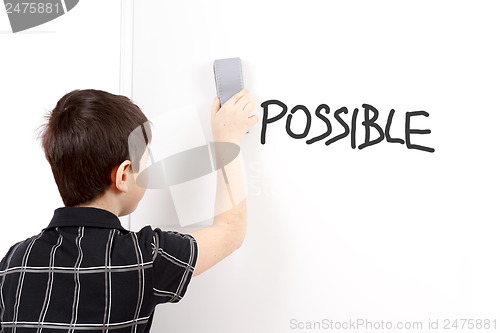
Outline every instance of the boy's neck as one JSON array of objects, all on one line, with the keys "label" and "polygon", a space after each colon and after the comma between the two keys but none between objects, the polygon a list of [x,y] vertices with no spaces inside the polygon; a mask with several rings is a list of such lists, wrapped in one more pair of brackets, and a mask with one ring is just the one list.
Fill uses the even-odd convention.
[{"label": "boy's neck", "polygon": [[121,209],[117,201],[113,198],[111,193],[109,193],[109,190],[102,195],[88,202],[77,205],[76,207],[90,207],[97,208],[109,211],[110,212],[117,216],[120,216],[120,213]]}]

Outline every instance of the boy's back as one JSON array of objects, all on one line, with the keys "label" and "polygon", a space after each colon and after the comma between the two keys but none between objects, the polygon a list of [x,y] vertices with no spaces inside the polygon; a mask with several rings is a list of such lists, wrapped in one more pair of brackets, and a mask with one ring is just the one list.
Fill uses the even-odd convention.
[{"label": "boy's back", "polygon": [[40,330],[42,322],[44,329],[97,331],[102,332],[103,328],[119,332],[144,332],[149,330],[155,306],[160,303],[179,301],[184,295],[193,273],[197,255],[197,247],[193,236],[156,230],[146,227],[137,233],[129,232],[122,228],[118,218],[108,211],[89,207],[65,207],[56,210],[50,225],[39,234],[13,246],[0,265],[1,312],[3,332],[35,332]]},{"label": "boy's back", "polygon": [[[149,332],[155,307],[158,303],[177,302],[184,296],[192,276],[198,275],[214,265],[239,247],[244,240],[246,225],[246,200],[235,203],[226,211],[214,217],[213,225],[194,232],[190,235],[145,228],[136,233],[125,230],[117,217],[129,214],[134,211],[146,191],[135,182],[137,176],[145,167],[151,133],[147,119],[140,109],[126,97],[95,90],[76,90],[63,96],[49,116],[42,135],[42,145],[65,206],[56,210],[50,224],[39,234],[12,246],[0,263],[0,333],[15,332],[67,331],[104,332]],[[222,106],[217,98],[212,106],[212,125],[215,141],[238,144],[246,133],[258,120],[256,116],[249,116],[255,106],[244,89]],[[241,166],[237,164],[231,168],[226,168],[224,177],[218,176],[216,205],[222,205],[228,196],[241,190],[242,178]],[[141,135],[130,142],[130,134],[139,128]]]}]

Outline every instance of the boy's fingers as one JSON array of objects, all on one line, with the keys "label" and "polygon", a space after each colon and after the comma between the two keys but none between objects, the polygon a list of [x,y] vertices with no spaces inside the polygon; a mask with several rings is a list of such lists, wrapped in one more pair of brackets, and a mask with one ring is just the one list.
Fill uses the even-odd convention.
[{"label": "boy's fingers", "polygon": [[217,97],[215,97],[212,106],[212,110],[211,115],[212,113],[212,118],[216,116],[215,115],[220,108],[221,107],[220,103],[220,99]]},{"label": "boy's fingers", "polygon": [[258,123],[259,119],[260,118],[256,115],[251,115],[253,116],[248,117],[249,123],[249,128],[254,126],[254,125]]},{"label": "boy's fingers", "polygon": [[226,103],[230,102],[230,105],[233,105],[237,103],[243,96],[248,95],[248,90],[244,89],[242,89],[242,90],[231,97]]},{"label": "boy's fingers", "polygon": [[251,104],[251,98],[247,95],[243,95],[245,96],[239,97],[241,98],[237,101],[235,105],[236,109],[241,111],[245,109],[250,102]]},{"label": "boy's fingers", "polygon": [[255,107],[255,105],[252,100],[248,100],[250,101],[243,107],[243,112],[244,110],[245,114],[249,114],[248,115],[252,113]]}]

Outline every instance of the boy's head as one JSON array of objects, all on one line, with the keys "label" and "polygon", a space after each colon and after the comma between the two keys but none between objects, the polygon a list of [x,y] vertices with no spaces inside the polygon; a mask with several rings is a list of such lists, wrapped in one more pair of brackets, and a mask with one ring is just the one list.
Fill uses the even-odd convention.
[{"label": "boy's head", "polygon": [[[61,98],[54,109],[47,115],[48,121],[44,126],[41,134],[42,144],[47,159],[51,166],[54,177],[65,206],[78,206],[89,202],[103,195],[115,182],[116,172],[139,172],[139,163],[124,163],[124,161],[139,161],[144,154],[151,137],[151,131],[146,117],[137,105],[125,96],[116,95],[98,90],[74,90]],[[141,127],[144,137],[129,148],[129,136],[136,127]]]}]

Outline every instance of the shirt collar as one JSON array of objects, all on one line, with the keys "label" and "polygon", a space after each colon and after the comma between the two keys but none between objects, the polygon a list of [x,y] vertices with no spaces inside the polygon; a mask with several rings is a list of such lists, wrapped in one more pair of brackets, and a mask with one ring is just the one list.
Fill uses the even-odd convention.
[{"label": "shirt collar", "polygon": [[125,232],[129,232],[121,226],[120,221],[116,215],[106,210],[92,207],[63,207],[55,210],[54,215],[47,229],[66,226],[79,227],[78,226],[110,229],[117,229]]}]

